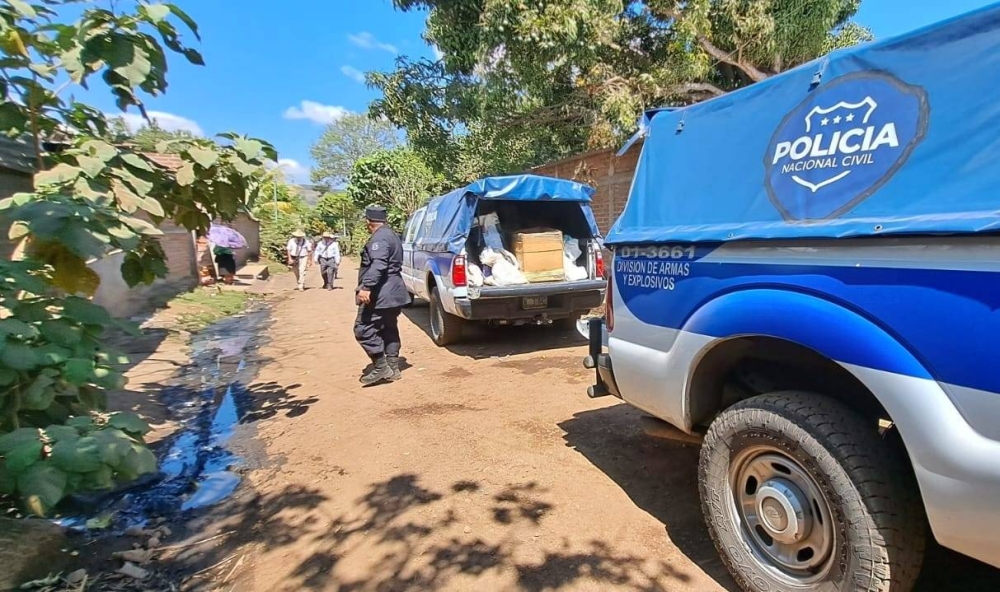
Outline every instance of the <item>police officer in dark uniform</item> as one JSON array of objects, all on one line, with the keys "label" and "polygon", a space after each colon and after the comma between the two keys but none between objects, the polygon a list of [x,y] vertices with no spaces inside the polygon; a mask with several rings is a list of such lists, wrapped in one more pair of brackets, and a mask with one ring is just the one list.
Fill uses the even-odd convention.
[{"label": "police officer in dark uniform", "polygon": [[401,276],[403,253],[401,240],[387,224],[387,214],[384,207],[370,206],[364,210],[371,236],[362,251],[358,283],[356,292],[359,309],[354,329],[356,339],[372,360],[373,368],[361,377],[362,384],[369,386],[384,381],[394,381],[401,378],[399,367],[400,339],[398,328],[398,317],[402,308],[411,301]]}]

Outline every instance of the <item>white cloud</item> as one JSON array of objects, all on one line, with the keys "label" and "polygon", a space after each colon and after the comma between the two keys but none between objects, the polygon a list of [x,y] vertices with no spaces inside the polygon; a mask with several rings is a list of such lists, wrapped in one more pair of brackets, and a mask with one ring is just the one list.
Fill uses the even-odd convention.
[{"label": "white cloud", "polygon": [[[146,111],[151,120],[155,120],[160,127],[167,131],[187,131],[197,136],[204,136],[204,132],[200,126],[193,120],[172,113],[157,111]],[[149,123],[139,114],[135,113],[122,113],[117,115],[111,115],[111,117],[120,117],[125,123],[131,132],[134,133]]]},{"label": "white cloud", "polygon": [[369,32],[365,31],[359,33],[348,35],[348,39],[356,46],[366,49],[378,49],[395,54],[399,53],[398,48],[391,44],[382,42]]},{"label": "white cloud", "polygon": [[308,184],[310,181],[310,169],[296,160],[288,158],[281,158],[276,162],[271,160],[265,161],[265,169],[272,170],[279,168],[286,182],[297,184]]},{"label": "white cloud", "polygon": [[354,80],[359,83],[365,83],[365,77],[364,73],[360,71],[353,67],[345,65],[341,67],[341,72],[346,76]]},{"label": "white cloud", "polygon": [[327,125],[339,120],[350,112],[342,106],[326,105],[310,100],[302,100],[299,106],[292,106],[285,110],[284,114],[284,118],[289,119],[305,119],[321,125]]},{"label": "white cloud", "polygon": [[440,49],[436,44],[431,44],[431,48],[434,56],[437,61],[441,61],[444,56],[443,52]]},{"label": "white cloud", "polygon": [[310,169],[293,159],[287,158],[283,158],[278,161],[277,165],[281,170],[286,178],[291,182],[299,184],[309,183]]}]

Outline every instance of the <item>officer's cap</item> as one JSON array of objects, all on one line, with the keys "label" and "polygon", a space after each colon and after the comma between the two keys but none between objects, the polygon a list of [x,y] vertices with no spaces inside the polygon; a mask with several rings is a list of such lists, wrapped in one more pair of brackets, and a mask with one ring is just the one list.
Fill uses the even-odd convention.
[{"label": "officer's cap", "polygon": [[365,210],[365,216],[368,221],[375,222],[387,222],[387,213],[385,208],[377,205],[369,205]]}]

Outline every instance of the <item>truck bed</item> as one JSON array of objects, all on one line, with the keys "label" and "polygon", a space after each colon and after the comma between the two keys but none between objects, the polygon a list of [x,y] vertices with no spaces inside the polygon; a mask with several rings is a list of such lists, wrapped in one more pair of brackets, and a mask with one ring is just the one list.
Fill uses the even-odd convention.
[{"label": "truck bed", "polygon": [[541,282],[512,286],[487,286],[477,287],[469,286],[467,290],[468,298],[472,300],[535,296],[545,296],[590,291],[603,291],[606,284],[604,280],[580,280],[577,281]]}]

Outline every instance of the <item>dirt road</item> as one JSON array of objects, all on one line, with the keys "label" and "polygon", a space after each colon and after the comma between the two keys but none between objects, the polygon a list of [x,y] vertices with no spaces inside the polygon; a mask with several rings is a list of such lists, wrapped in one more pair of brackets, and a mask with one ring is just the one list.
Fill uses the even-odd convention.
[{"label": "dirt road", "polygon": [[579,365],[586,346],[579,337],[549,329],[486,330],[470,337],[466,344],[447,349],[435,348],[427,334],[427,306],[408,309],[402,322],[404,380],[395,384],[361,390],[357,380],[367,361],[351,334],[355,311],[349,278],[343,290],[295,292],[275,305],[267,344],[260,349],[261,370],[249,393],[256,398],[256,441],[264,443],[241,495],[202,525],[209,532],[233,533],[225,546],[201,550],[203,563],[223,562],[214,580],[219,589],[383,591],[402,590],[629,590],[710,591],[734,589],[704,530],[697,499],[695,476],[697,449],[650,438],[638,430],[638,413],[612,399],[589,401],[584,394],[591,376]]},{"label": "dirt road", "polygon": [[449,350],[435,347],[426,333],[428,308],[418,304],[401,319],[405,379],[398,383],[361,390],[357,379],[368,360],[353,340],[354,294],[348,290],[298,292],[276,305],[255,391],[271,397],[273,417],[257,424],[269,460],[248,477],[258,494],[254,544],[253,564],[239,590],[392,590],[617,589],[720,590],[726,579],[704,534],[694,492],[694,449],[653,441],[638,432],[635,413],[611,401],[591,402],[584,396],[590,375],[579,365],[585,350],[578,336],[546,329],[486,331]]}]

